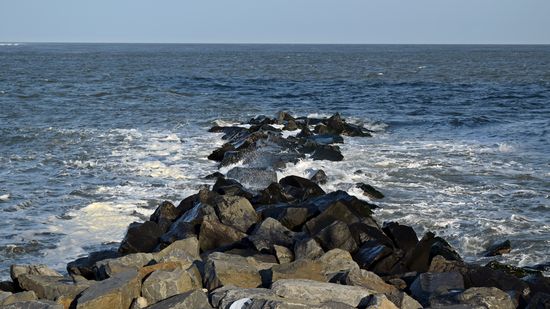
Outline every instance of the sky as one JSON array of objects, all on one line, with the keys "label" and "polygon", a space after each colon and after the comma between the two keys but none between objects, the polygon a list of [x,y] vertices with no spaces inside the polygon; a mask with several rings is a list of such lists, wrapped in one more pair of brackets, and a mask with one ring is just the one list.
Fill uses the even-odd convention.
[{"label": "sky", "polygon": [[92,0],[0,0],[0,42],[107,42],[152,43],[292,43],[415,44],[550,44],[550,0],[311,0]]}]

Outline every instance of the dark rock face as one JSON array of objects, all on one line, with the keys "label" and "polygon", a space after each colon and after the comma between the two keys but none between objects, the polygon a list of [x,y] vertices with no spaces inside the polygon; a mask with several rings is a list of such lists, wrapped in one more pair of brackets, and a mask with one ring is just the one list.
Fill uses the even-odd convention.
[{"label": "dark rock face", "polygon": [[280,222],[282,225],[291,230],[296,231],[305,223],[308,217],[308,210],[307,208],[288,206],[282,207],[276,207],[264,209],[262,212],[263,217],[268,218],[273,218]]},{"label": "dark rock face", "polygon": [[177,219],[181,214],[181,210],[177,209],[173,204],[165,200],[155,211],[150,217],[150,221],[157,223],[162,230],[165,231],[169,228],[173,221]]},{"label": "dark rock face", "polygon": [[406,251],[410,251],[414,249],[418,243],[418,239],[416,234],[412,228],[408,226],[401,225],[397,223],[393,222],[388,222],[390,223],[385,223],[383,227],[383,231],[391,238],[396,246],[401,249]]},{"label": "dark rock face", "polygon": [[349,252],[354,252],[357,250],[357,246],[352,236],[348,227],[344,222],[340,221],[334,221],[334,222],[321,230],[315,234],[315,238],[321,245],[324,249],[326,251],[337,248],[345,250]]},{"label": "dark rock face", "polygon": [[363,190],[363,195],[367,196],[374,199],[380,199],[384,198],[384,195],[379,191],[372,186],[364,183],[359,183],[358,182],[357,187]]},{"label": "dark rock face", "polygon": [[429,306],[429,299],[435,295],[442,294],[452,290],[459,290],[464,289],[464,284],[462,276],[459,272],[454,272],[432,273],[427,272],[419,275],[411,286],[411,292],[414,298],[418,300],[425,306]]},{"label": "dark rock face", "polygon": [[210,220],[204,220],[201,226],[199,236],[199,243],[201,251],[207,251],[215,249],[219,247],[224,247],[235,243],[240,241],[246,237],[246,234],[230,226],[225,225],[219,222]]},{"label": "dark rock face", "polygon": [[116,258],[120,256],[119,252],[112,250],[107,250],[103,251],[93,252],[86,257],[81,258],[67,264],[67,272],[71,275],[82,276],[89,280],[95,279],[95,271],[94,267],[97,262],[103,260]]},{"label": "dark rock face", "polygon": [[296,241],[294,247],[295,260],[302,259],[316,259],[320,257],[324,254],[324,251],[316,240],[312,238],[305,238]]},{"label": "dark rock face", "polygon": [[384,258],[387,257],[393,253],[393,250],[389,247],[385,245],[380,244],[376,241],[367,241],[361,246],[354,256],[354,260],[358,263],[361,268],[366,269],[371,269],[378,262]]},{"label": "dark rock face", "polygon": [[328,177],[324,171],[322,170],[317,170],[312,176],[310,180],[317,184],[321,185],[326,183],[328,179]]},{"label": "dark rock face", "polygon": [[135,222],[130,225],[124,238],[119,248],[119,252],[123,254],[142,252],[152,252],[158,244],[160,238],[164,232],[162,228],[155,222],[151,221],[147,221],[143,223],[137,223]]},{"label": "dark rock face", "polygon": [[317,184],[312,181],[308,179],[296,176],[289,176],[282,178],[278,183],[285,188],[291,195],[298,199],[303,200],[307,199],[307,198],[320,196],[326,194]]},{"label": "dark rock face", "polygon": [[292,246],[293,242],[293,237],[295,233],[289,230],[285,227],[278,221],[272,218],[266,218],[263,222],[259,224],[248,238],[253,244],[255,249],[260,252],[274,252],[274,246],[277,245],[281,246],[288,247]]},{"label": "dark rock face", "polygon": [[487,250],[485,254],[486,257],[488,257],[506,254],[510,252],[511,250],[511,242],[508,240],[504,240],[506,241],[496,243],[490,246]]}]

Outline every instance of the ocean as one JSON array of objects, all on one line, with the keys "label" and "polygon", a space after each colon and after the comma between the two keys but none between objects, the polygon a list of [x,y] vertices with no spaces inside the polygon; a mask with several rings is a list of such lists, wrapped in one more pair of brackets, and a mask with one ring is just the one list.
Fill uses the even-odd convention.
[{"label": "ocean", "polygon": [[395,221],[412,226],[420,236],[429,230],[447,239],[467,261],[489,261],[481,257],[485,248],[495,241],[510,239],[513,250],[498,261],[523,266],[550,262],[550,46],[414,45],[212,45],[190,44],[0,44],[0,248],[0,278],[7,278],[9,265],[16,263],[44,263],[62,271],[66,263],[91,251],[116,247],[130,222],[144,220],[164,199],[176,203],[212,181],[202,177],[217,170],[217,164],[205,157],[223,142],[220,135],[206,132],[212,125],[237,123],[261,114],[272,116],[282,109],[298,116],[329,116],[338,111],[347,119],[375,131],[373,138],[346,137],[342,150],[344,161],[338,162],[304,160],[287,166],[278,174],[307,176],[317,169],[324,169],[330,180],[323,188],[329,191],[341,189],[365,199],[354,183],[363,182],[373,185],[385,194],[374,215],[379,221]]}]

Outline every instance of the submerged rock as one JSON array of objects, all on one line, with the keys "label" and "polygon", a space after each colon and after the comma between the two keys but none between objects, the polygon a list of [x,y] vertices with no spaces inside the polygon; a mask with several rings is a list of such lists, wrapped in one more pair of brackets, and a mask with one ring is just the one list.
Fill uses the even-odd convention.
[{"label": "submerged rock", "polygon": [[362,190],[363,190],[363,195],[367,196],[374,199],[380,199],[384,198],[384,195],[379,191],[372,186],[368,184],[362,183],[358,183],[356,186]]}]

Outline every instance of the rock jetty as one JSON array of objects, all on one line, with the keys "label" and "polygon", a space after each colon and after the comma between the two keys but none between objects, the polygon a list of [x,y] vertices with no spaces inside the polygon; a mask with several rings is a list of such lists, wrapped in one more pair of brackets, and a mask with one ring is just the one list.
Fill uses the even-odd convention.
[{"label": "rock jetty", "polygon": [[[376,205],[341,191],[327,192],[321,187],[331,176],[319,170],[309,179],[296,176],[277,178],[277,171],[289,163],[303,159],[340,161],[344,158],[338,145],[346,138],[366,138],[373,133],[361,126],[347,122],[338,114],[324,119],[297,117],[281,111],[275,118],[259,116],[244,125],[225,127],[215,126],[209,131],[221,133],[226,142],[208,157],[224,167],[242,162],[224,175],[219,172],[204,177],[216,182],[176,204],[162,202],[147,221],[131,223],[118,250],[94,252],[67,265],[67,276],[41,265],[12,265],[10,281],[0,283],[0,307],[5,308],[75,308],[80,309],[115,308],[203,308],[245,309],[256,308],[306,309],[311,308],[402,308],[407,309],[430,308],[464,309],[469,308],[550,308],[550,280],[537,271],[492,262],[484,266],[465,262],[449,243],[431,232],[418,236],[411,227],[394,222],[378,223],[372,215]],[[361,183],[356,185],[374,200],[385,196],[373,186]],[[489,249],[490,254],[506,254],[511,244],[505,243]]]}]

